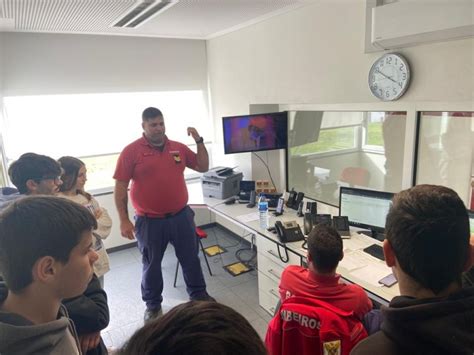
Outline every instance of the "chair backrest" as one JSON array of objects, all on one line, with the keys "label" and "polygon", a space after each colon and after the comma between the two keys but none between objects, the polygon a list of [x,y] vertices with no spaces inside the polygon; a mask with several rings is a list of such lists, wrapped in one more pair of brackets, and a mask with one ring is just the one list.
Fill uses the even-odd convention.
[{"label": "chair backrest", "polygon": [[364,187],[368,186],[370,178],[370,174],[368,170],[364,168],[358,167],[347,167],[342,170],[339,180],[349,184],[352,186],[364,186]]},{"label": "chair backrest", "polygon": [[325,302],[312,298],[294,296],[287,299],[283,302],[278,312],[270,322],[268,328],[265,341],[269,355],[304,355],[308,354],[315,355],[348,355],[352,349],[358,342],[367,337],[367,333],[361,322],[350,312],[346,312]]}]

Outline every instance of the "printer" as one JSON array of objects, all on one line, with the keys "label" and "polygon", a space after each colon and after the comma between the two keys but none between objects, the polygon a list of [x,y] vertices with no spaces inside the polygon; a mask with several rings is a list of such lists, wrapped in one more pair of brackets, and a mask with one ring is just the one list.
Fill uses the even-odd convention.
[{"label": "printer", "polygon": [[224,199],[239,194],[240,186],[240,182],[244,175],[240,172],[234,172],[233,168],[220,167],[216,167],[208,170],[201,178],[203,191],[203,195],[206,197],[211,197],[220,199]]}]

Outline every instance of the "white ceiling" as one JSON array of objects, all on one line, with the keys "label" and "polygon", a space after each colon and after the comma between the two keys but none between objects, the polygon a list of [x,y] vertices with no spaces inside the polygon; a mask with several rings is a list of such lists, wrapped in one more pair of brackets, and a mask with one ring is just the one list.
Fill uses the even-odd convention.
[{"label": "white ceiling", "polygon": [[232,31],[314,2],[316,0],[180,0],[139,27],[133,28],[115,28],[110,26],[138,5],[146,0],[0,0],[0,31],[56,33],[73,33],[142,36],[200,39],[209,39]]}]

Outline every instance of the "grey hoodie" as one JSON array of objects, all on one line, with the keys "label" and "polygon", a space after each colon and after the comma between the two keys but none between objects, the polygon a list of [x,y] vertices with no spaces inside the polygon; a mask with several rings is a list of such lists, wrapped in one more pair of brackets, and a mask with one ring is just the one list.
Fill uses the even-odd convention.
[{"label": "grey hoodie", "polygon": [[[12,202],[23,196],[17,192],[8,194],[4,194],[4,189],[0,188],[0,212],[6,208]],[[10,189],[9,193],[11,191]]]},{"label": "grey hoodie", "polygon": [[[43,324],[36,325],[19,315],[0,311],[0,355],[18,354],[80,354],[80,347],[77,338],[76,332],[72,323],[67,316],[67,312],[62,305],[59,311],[57,320]],[[0,281],[0,304],[4,301],[7,295],[7,290],[4,283]]]}]

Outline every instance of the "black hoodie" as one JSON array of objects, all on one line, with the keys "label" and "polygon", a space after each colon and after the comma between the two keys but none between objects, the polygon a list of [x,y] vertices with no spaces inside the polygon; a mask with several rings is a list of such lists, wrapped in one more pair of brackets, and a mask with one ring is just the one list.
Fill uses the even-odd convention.
[{"label": "black hoodie", "polygon": [[381,307],[384,318],[380,331],[362,341],[352,350],[351,355],[366,354],[454,354],[474,354],[474,288],[467,288],[453,294],[446,298],[417,299],[404,296],[395,297],[388,307]]}]

